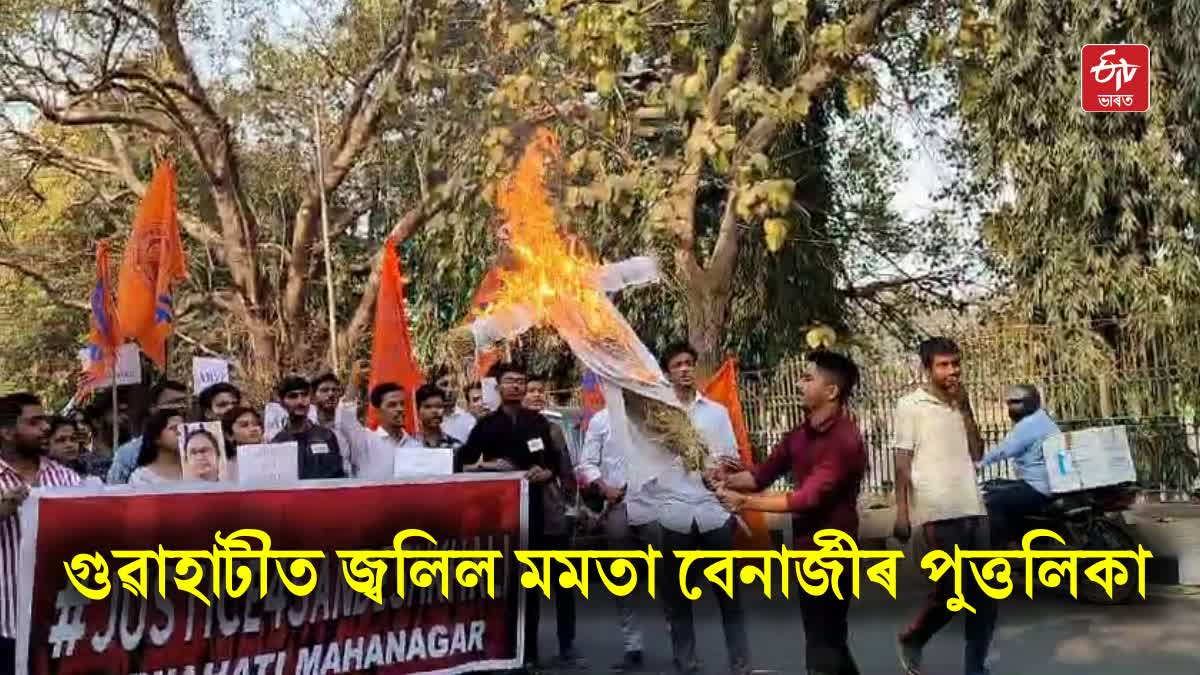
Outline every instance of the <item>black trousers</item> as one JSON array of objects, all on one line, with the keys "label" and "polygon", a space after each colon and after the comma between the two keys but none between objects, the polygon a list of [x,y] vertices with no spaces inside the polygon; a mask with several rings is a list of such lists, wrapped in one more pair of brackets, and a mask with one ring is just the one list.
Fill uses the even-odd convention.
[{"label": "black trousers", "polygon": [[986,504],[991,524],[992,544],[1001,551],[1012,543],[1019,543],[1025,532],[1023,522],[1025,518],[1039,513],[1044,510],[1050,498],[1040,493],[1025,481],[1012,481],[1003,487],[989,492],[986,498]]},{"label": "black trousers", "polygon": [[[997,618],[997,602],[984,593],[970,570],[964,569],[962,573],[962,590],[965,601],[975,608],[976,612],[962,611],[965,619],[965,672],[969,675],[986,673],[986,661]],[[964,550],[979,551],[990,550],[990,525],[987,517],[969,517],[926,523],[923,532],[929,551],[938,550],[954,555],[955,545]],[[931,638],[951,621],[956,614],[947,608],[946,602],[955,596],[955,575],[948,570],[935,584],[923,607],[907,631],[900,636],[902,642],[913,647],[923,647]]]},{"label": "black trousers", "polygon": [[[672,646],[674,664],[677,673],[699,672],[693,618],[693,602],[685,597],[680,587],[679,576],[683,561],[674,555],[674,551],[729,551],[734,549],[734,521],[732,517],[724,526],[707,532],[701,532],[694,523],[689,533],[679,533],[665,527],[661,528],[663,555],[662,564],[663,574],[659,576],[659,588],[663,595],[663,600]],[[709,593],[715,595],[720,610],[730,664],[727,672],[737,675],[749,674],[750,651],[745,619],[740,599],[740,584],[734,582],[732,598],[711,584]],[[688,586],[695,586],[701,579],[702,565],[692,565],[688,571]]]},{"label": "black trousers", "polygon": [[848,627],[849,595],[843,594],[844,599],[839,600],[831,591],[823,595],[813,596],[804,593],[800,598],[800,611],[805,633],[806,666],[809,673],[825,675],[860,675],[848,645]]},{"label": "black trousers", "polygon": [[15,639],[4,637],[0,637],[0,673],[16,673],[15,665],[16,645]]},{"label": "black trousers", "polygon": [[[576,634],[576,620],[575,589],[563,589],[558,581],[561,574],[568,569],[565,565],[552,560],[550,567],[551,577],[550,584],[556,615],[558,644],[560,655],[572,649]],[[539,656],[538,640],[542,591],[536,588],[526,590],[525,663],[537,663]],[[569,537],[565,535],[541,535],[533,548],[537,550],[567,550],[570,546]]]}]

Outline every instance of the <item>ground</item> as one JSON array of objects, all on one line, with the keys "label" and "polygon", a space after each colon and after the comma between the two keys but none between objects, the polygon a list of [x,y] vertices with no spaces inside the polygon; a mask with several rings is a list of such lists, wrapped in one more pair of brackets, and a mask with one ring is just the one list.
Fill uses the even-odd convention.
[{"label": "ground", "polygon": [[[1032,601],[1023,597],[1003,601],[993,649],[992,670],[995,675],[1194,675],[1200,672],[1200,595],[1178,587],[1150,587],[1147,599],[1125,607],[1093,607],[1043,589]],[[897,600],[867,592],[851,609],[851,644],[862,674],[899,674],[893,643],[895,632],[906,624],[922,601],[924,591],[917,577],[901,578]],[[785,600],[766,601],[761,595],[747,603],[754,668],[782,673],[803,673],[803,631],[798,612]],[[606,672],[619,657],[622,647],[613,600],[593,588],[590,601],[580,599],[577,646],[588,662],[589,672]],[[727,673],[720,619],[709,587],[697,606],[697,642],[706,673]],[[962,620],[957,618],[926,648],[925,671],[926,675],[957,675],[962,673]],[[661,609],[647,599],[639,611],[646,637],[646,673],[669,672],[670,650]],[[543,655],[555,654],[554,611],[547,600],[540,629]]]}]

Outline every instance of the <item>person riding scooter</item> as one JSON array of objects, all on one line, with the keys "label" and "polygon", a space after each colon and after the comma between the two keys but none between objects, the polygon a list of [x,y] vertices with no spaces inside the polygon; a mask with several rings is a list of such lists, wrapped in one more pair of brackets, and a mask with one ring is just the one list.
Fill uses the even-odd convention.
[{"label": "person riding scooter", "polygon": [[1058,426],[1042,408],[1040,395],[1035,386],[1025,384],[1012,387],[1006,397],[1008,412],[1015,425],[1001,442],[980,461],[980,468],[1009,459],[1013,459],[1019,480],[1007,484],[1001,489],[987,492],[985,499],[992,525],[993,547],[1001,548],[1020,537],[1019,524],[1024,518],[1037,514],[1047,506],[1051,498],[1048,474],[1042,450],[1043,443],[1048,437],[1060,433]]}]

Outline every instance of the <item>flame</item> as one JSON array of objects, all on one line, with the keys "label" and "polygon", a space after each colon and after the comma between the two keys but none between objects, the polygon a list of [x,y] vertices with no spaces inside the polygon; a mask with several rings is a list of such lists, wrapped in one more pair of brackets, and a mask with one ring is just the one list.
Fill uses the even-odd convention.
[{"label": "flame", "polygon": [[507,223],[508,245],[515,259],[512,268],[499,270],[501,287],[493,306],[498,307],[522,305],[533,312],[537,324],[552,324],[551,316],[565,303],[578,303],[584,310],[589,333],[598,334],[605,330],[604,310],[607,300],[596,281],[600,263],[581,247],[569,241],[558,231],[546,184],[546,175],[551,163],[559,157],[559,143],[551,132],[538,128],[514,171],[500,187],[497,203]]},{"label": "flame", "polygon": [[[601,264],[582,243],[567,237],[559,230],[546,184],[547,171],[560,156],[559,142],[552,132],[539,128],[534,132],[512,174],[499,186],[497,204],[505,219],[508,248],[514,258],[510,267],[498,270],[500,289],[484,314],[519,306],[531,312],[537,325],[550,325],[565,337],[573,334],[601,347],[611,354],[631,353],[639,339],[617,313],[599,283]],[[629,376],[653,383],[660,374],[632,364]]]}]

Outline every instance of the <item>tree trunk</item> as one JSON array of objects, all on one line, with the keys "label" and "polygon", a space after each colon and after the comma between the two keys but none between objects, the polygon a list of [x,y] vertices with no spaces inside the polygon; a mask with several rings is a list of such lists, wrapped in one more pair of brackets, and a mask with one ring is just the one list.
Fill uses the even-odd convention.
[{"label": "tree trunk", "polygon": [[720,270],[705,270],[692,263],[681,268],[681,279],[684,286],[686,323],[688,340],[699,354],[698,367],[702,374],[711,374],[719,367],[724,354],[725,332],[732,294],[732,275]]}]

